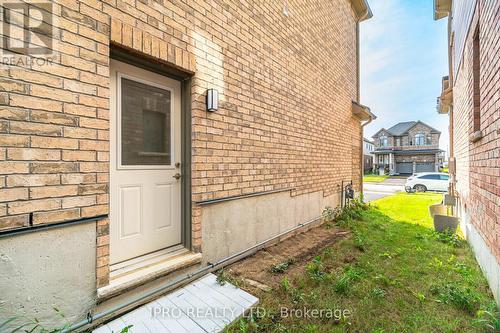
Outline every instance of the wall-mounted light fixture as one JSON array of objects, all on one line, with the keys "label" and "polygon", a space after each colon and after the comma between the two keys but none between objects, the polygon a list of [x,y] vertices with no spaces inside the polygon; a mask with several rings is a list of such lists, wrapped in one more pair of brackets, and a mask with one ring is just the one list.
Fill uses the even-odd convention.
[{"label": "wall-mounted light fixture", "polygon": [[209,89],[207,90],[206,103],[207,111],[210,112],[214,112],[218,110],[218,91],[214,89]]}]

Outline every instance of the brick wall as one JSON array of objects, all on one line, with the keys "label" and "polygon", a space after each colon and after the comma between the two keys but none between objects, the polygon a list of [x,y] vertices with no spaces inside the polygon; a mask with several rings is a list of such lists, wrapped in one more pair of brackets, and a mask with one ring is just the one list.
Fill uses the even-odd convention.
[{"label": "brick wall", "polygon": [[[498,93],[500,86],[500,79],[498,75],[500,64],[498,57],[500,50],[500,36],[498,32],[498,23],[500,19],[500,2],[492,0],[479,0],[465,43],[462,59],[453,59],[453,63],[461,63],[454,84],[453,142],[457,164],[456,177],[457,181],[456,188],[459,194],[461,203],[496,258],[500,262],[500,139],[499,133],[500,123],[499,111],[500,107],[500,97]],[[482,138],[476,142],[471,142],[470,138],[474,130],[473,113],[474,109],[473,72],[473,34],[478,23],[480,31],[480,109]]]},{"label": "brick wall", "polygon": [[[439,149],[439,141],[440,133],[431,133],[431,129],[427,126],[422,124],[417,124],[408,131],[409,137],[408,135],[407,140],[411,140],[413,145],[405,148],[412,149]],[[423,133],[425,137],[425,141],[426,145],[424,146],[415,146],[415,135],[419,133]],[[427,145],[427,138],[430,134],[431,141],[429,145]]]},{"label": "brick wall", "polygon": [[[408,131],[408,135],[399,136],[400,140],[400,146],[404,146],[405,150],[433,149],[439,149],[439,143],[440,133],[431,133],[431,129],[427,126],[423,124],[417,124]],[[380,132],[374,140],[375,147],[380,147],[380,136],[386,135],[388,139],[388,147],[397,146],[396,137],[391,135],[386,132]],[[431,142],[429,145],[421,146],[415,146],[415,135],[418,133],[423,133],[427,140],[427,135],[431,135]],[[409,144],[411,140],[412,145]]]},{"label": "brick wall", "polygon": [[426,163],[435,163],[436,161],[436,155],[434,154],[416,154],[414,155],[395,155],[395,161],[398,163],[402,163],[406,162],[407,163],[411,162]]},{"label": "brick wall", "polygon": [[[54,55],[51,61],[32,62],[28,57],[21,56],[15,57],[15,62],[1,63],[0,88],[1,93],[0,104],[0,171],[0,230],[26,226],[30,223],[30,213],[33,213],[31,222],[35,225],[106,214],[108,209],[108,116],[108,80],[107,76],[109,19],[97,11],[92,3],[78,3],[74,1],[64,1],[53,6],[53,15],[59,22],[54,27]],[[69,8],[80,9],[80,13]]]},{"label": "brick wall", "polygon": [[[0,165],[3,171],[0,180],[0,229],[27,226],[31,212],[34,224],[50,223],[108,213],[109,149],[109,45],[114,44],[194,74],[192,84],[192,167],[193,201],[278,189],[291,188],[293,195],[321,191],[326,195],[339,191],[341,180],[353,180],[357,189],[360,182],[360,143],[362,139],[359,121],[351,116],[351,101],[356,99],[356,18],[349,0],[318,1],[288,0],[288,16],[284,14],[282,1],[210,1],[194,0],[179,2],[151,0],[54,0],[55,32],[55,55],[52,64],[2,65],[0,84]],[[109,244],[109,222],[105,219],[97,222],[98,286],[107,284]],[[219,90],[221,100],[219,112],[205,112],[204,96],[207,87]],[[194,248],[201,246],[200,208],[194,204],[192,222]]]}]

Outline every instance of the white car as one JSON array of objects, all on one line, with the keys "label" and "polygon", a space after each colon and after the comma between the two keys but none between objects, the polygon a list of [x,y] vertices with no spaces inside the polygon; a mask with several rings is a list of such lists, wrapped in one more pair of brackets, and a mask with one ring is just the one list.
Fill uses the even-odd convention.
[{"label": "white car", "polygon": [[448,190],[449,182],[449,174],[445,173],[431,172],[426,172],[424,173],[418,173],[414,174],[408,178],[406,182],[405,187],[406,192],[413,192],[440,191],[445,192]]}]

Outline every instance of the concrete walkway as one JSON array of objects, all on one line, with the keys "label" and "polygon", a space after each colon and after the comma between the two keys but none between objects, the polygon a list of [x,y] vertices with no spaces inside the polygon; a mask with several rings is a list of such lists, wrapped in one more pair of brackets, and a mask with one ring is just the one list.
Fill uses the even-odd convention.
[{"label": "concrete walkway", "polygon": [[215,274],[207,274],[202,278],[182,288],[176,290],[114,320],[105,324],[92,332],[95,333],[117,333],[127,326],[133,325],[129,332],[136,333],[212,333],[221,332],[225,326],[242,316],[244,312],[257,304],[259,299],[229,283],[222,285],[217,283]]}]

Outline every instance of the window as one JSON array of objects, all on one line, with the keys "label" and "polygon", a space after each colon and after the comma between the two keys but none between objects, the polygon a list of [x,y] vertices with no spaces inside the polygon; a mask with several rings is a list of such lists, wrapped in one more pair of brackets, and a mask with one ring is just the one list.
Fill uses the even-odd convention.
[{"label": "window", "polygon": [[388,145],[388,140],[386,136],[381,136],[380,139],[380,143],[381,147],[387,147]]},{"label": "window", "polygon": [[148,165],[171,165],[171,160],[171,95],[170,91],[130,79],[121,77],[121,165],[125,166]]},{"label": "window", "polygon": [[421,133],[419,133],[415,135],[415,145],[420,146],[425,145],[425,135]]},{"label": "window", "polygon": [[440,175],[431,174],[429,175],[424,175],[417,178],[421,179],[436,180],[441,180]]},{"label": "window", "polygon": [[448,181],[449,179],[449,175],[440,175],[440,179],[443,180]]},{"label": "window", "polygon": [[426,143],[428,145],[432,145],[432,137],[429,133],[427,136]]},{"label": "window", "polygon": [[473,61],[473,131],[475,132],[480,131],[481,120],[480,107],[480,55],[479,32],[479,25],[474,33],[473,44],[473,55],[472,53]]},{"label": "window", "polygon": [[396,138],[396,146],[401,146],[401,138],[397,137],[399,138]]}]

